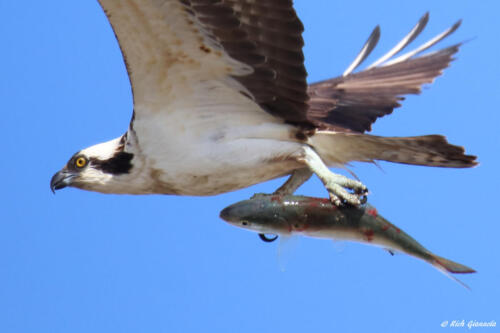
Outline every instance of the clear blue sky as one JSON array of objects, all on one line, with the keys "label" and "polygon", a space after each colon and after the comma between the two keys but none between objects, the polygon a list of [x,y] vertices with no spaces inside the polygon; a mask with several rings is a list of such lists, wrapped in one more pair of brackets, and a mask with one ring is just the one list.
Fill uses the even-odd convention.
[{"label": "clear blue sky", "polygon": [[[130,89],[118,45],[97,1],[0,1],[0,89],[1,109],[0,132],[2,186],[0,199],[0,332],[27,332],[343,332],[443,332],[440,323],[446,320],[500,321],[500,292],[498,195],[500,75],[499,59],[500,1],[385,1],[296,0],[297,10],[305,26],[305,53],[310,82],[338,75],[346,68],[376,24],[381,24],[382,40],[374,55],[381,55],[407,33],[425,11],[431,11],[431,20],[419,43],[437,34],[462,17],[463,25],[444,45],[471,39],[462,49],[450,69],[420,96],[407,98],[402,109],[376,123],[373,133],[383,135],[445,134],[451,142],[466,146],[469,153],[479,155],[480,167],[464,170],[448,170],[381,163],[383,171],[372,165],[355,164],[354,170],[371,190],[370,202],[387,218],[437,254],[476,268],[478,274],[460,277],[473,288],[470,293],[422,261],[403,255],[392,256],[377,248],[351,243],[335,244],[326,240],[300,238],[287,256],[286,271],[281,272],[276,243],[264,244],[255,234],[228,225],[218,218],[219,210],[256,192],[271,192],[281,183],[281,179],[229,194],[205,198],[162,196],[116,196],[66,189],[54,196],[48,187],[51,176],[79,149],[120,135],[126,130],[132,111]],[[311,180],[299,192],[324,197],[326,193],[318,180]]]}]

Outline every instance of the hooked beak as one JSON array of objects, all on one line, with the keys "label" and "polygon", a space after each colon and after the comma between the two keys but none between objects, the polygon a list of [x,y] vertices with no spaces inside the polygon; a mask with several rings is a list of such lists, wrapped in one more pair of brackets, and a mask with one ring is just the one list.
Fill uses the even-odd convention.
[{"label": "hooked beak", "polygon": [[55,194],[55,190],[58,190],[66,187],[71,185],[72,181],[72,180],[75,176],[75,175],[63,169],[55,174],[52,178],[50,183],[50,187],[53,193]]}]

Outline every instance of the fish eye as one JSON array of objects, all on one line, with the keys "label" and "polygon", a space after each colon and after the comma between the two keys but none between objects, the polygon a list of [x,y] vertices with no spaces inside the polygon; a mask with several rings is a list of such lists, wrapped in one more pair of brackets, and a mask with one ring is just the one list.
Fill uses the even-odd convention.
[{"label": "fish eye", "polygon": [[243,221],[241,222],[243,226],[247,226],[249,223],[247,221]]},{"label": "fish eye", "polygon": [[85,156],[81,156],[77,158],[76,159],[74,163],[75,166],[80,169],[86,166],[88,162],[87,158],[83,157]]}]

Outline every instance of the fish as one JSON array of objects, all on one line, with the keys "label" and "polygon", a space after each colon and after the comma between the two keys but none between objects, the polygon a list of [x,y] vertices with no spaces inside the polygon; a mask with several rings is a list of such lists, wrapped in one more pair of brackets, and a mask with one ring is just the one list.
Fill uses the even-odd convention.
[{"label": "fish", "polygon": [[449,277],[470,290],[466,284],[450,275],[450,273],[456,274],[475,273],[474,269],[434,254],[401,229],[388,221],[378,213],[376,208],[367,203],[359,206],[335,206],[329,199],[294,195],[278,195],[256,194],[252,198],[235,203],[223,209],[220,213],[221,219],[235,226],[257,232],[263,240],[269,242],[277,239],[264,236],[270,234],[285,236],[301,235],[310,237],[359,242],[384,248],[392,254],[398,251],[417,258],[430,264]]}]

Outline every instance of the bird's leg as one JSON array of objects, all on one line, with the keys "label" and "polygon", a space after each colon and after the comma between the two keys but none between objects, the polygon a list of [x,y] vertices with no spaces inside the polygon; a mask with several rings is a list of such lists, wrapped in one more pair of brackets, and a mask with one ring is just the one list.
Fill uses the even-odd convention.
[{"label": "bird's leg", "polygon": [[[318,176],[325,186],[329,193],[330,199],[334,204],[338,206],[345,202],[352,205],[360,205],[362,201],[362,197],[366,196],[367,190],[366,186],[360,182],[332,172],[328,168],[317,153],[310,146],[304,146],[296,157],[297,160],[307,165],[310,170]],[[353,190],[353,193],[348,192],[345,188]]]},{"label": "bird's leg", "polygon": [[256,193],[252,198],[259,196],[279,195],[280,196],[291,195],[304,183],[311,177],[313,173],[310,169],[306,167],[307,168],[302,168],[294,170],[289,177],[286,182],[275,191],[271,194],[261,193]]},{"label": "bird's leg", "polygon": [[308,168],[303,168],[294,170],[286,182],[273,193],[275,195],[289,195],[293,194],[296,190],[312,176],[312,171]]}]

